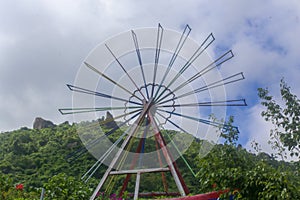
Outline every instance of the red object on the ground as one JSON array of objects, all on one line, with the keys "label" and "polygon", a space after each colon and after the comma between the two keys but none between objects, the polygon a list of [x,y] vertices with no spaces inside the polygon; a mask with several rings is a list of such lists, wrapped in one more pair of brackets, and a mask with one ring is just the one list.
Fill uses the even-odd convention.
[{"label": "red object on the ground", "polygon": [[193,195],[195,196],[190,196],[175,198],[167,199],[170,200],[214,200],[218,198],[219,198],[220,195],[226,193],[230,191],[228,190],[220,190],[222,191],[217,191],[203,194]]},{"label": "red object on the ground", "polygon": [[17,184],[16,186],[16,190],[23,190],[24,188],[23,184]]},{"label": "red object on the ground", "polygon": [[212,183],[212,188],[216,188],[217,186],[217,184],[215,182],[213,185]]}]

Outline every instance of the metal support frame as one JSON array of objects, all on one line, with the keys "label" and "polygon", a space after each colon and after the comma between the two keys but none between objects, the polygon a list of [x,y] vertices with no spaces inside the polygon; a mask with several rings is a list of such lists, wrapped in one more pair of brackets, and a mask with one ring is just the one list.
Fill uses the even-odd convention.
[{"label": "metal support frame", "polygon": [[152,168],[150,169],[145,169],[129,170],[115,171],[111,171],[110,174],[111,175],[129,174],[145,173],[161,172],[164,172],[169,171],[169,168]]},{"label": "metal support frame", "polygon": [[90,200],[94,200],[96,197],[100,189],[101,189],[105,182],[108,176],[115,165],[124,149],[130,140],[131,138],[137,130],[142,121],[149,109],[151,105],[151,101],[149,104],[149,102],[145,104],[144,103],[144,108],[142,112],[138,118],[135,122],[132,127],[133,127],[129,133],[127,137],[124,141],[113,159],[110,164],[108,168],[102,178],[95,190],[91,197],[90,196]]},{"label": "metal support frame", "polygon": [[[160,131],[154,119],[150,109],[153,104],[151,100],[148,103],[144,102],[144,106],[142,111],[138,118],[133,125],[131,130],[119,149],[99,183],[94,192],[90,198],[90,200],[94,200],[97,196],[98,193],[103,186],[105,182],[109,175],[129,174],[136,174],[136,179],[134,195],[134,200],[138,199],[141,175],[143,173],[148,173],[161,172],[170,171],[173,177],[179,192],[181,196],[186,196],[189,192],[185,184],[181,175],[178,170],[176,165],[167,149],[166,144]],[[155,139],[159,145],[160,148],[167,163],[168,168],[162,168],[164,167],[159,168],[145,169],[133,169],[118,171],[114,171],[112,170],[119,159],[124,149],[127,145],[132,137],[137,131],[139,127],[143,121],[146,117],[146,114],[148,118],[153,129],[155,133]]]},{"label": "metal support frame", "polygon": [[134,191],[134,200],[137,200],[138,198],[139,190],[140,182],[140,178],[141,174],[139,171],[136,176],[135,193]]},{"label": "metal support frame", "polygon": [[182,196],[186,196],[189,192],[183,180],[179,171],[178,170],[176,165],[168,151],[166,144],[155,121],[151,112],[148,113],[150,120],[150,122],[155,132],[156,132],[155,137],[160,146],[167,163],[171,173],[175,181],[177,187],[181,195]]},{"label": "metal support frame", "polygon": [[[179,78],[188,70],[189,70],[198,57],[214,42],[215,38],[212,33],[208,35],[201,45],[197,48],[171,80],[168,80],[168,76],[171,69],[184,46],[187,39],[192,29],[187,24],[183,31],[167,67],[167,69],[163,68],[164,72],[160,70],[160,56],[162,45],[164,38],[164,28],[158,23],[155,51],[155,56],[152,82],[147,83],[143,63],[141,51],[143,48],[138,45],[138,35],[133,31],[131,31],[134,45],[143,80],[142,85],[135,81],[135,77],[126,66],[121,63],[122,59],[109,45],[105,44],[106,49],[130,81],[135,86],[135,92],[125,86],[118,83],[117,78],[116,80],[90,64],[84,61],[85,66],[95,73],[99,75],[114,86],[126,92],[129,98],[118,94],[108,94],[85,88],[66,84],[71,91],[106,99],[117,101],[125,103],[125,106],[84,107],[59,109],[59,112],[64,115],[71,114],[85,113],[114,110],[124,110],[124,114],[118,115],[114,119],[124,118],[126,120],[115,128],[93,140],[87,142],[84,147],[68,155],[66,159],[71,162],[77,159],[86,152],[92,148],[103,138],[114,133],[118,128],[126,125],[133,120],[137,118],[129,130],[123,133],[122,137],[118,139],[113,148],[110,148],[91,168],[82,178],[87,177],[86,181],[93,175],[113,149],[128,134],[121,146],[115,155],[91,197],[90,200],[94,200],[107,179],[109,175],[127,174],[123,186],[119,195],[121,196],[125,190],[132,174],[136,174],[136,182],[134,195],[130,195],[136,199],[144,194],[139,194],[139,190],[141,175],[143,173],[161,172],[164,183],[164,172],[169,170],[173,177],[179,192],[183,196],[187,195],[189,191],[183,179],[171,154],[167,148],[166,143],[154,118],[157,113],[166,122],[182,132],[187,133],[184,129],[171,120],[171,116],[179,117],[207,125],[217,127],[221,127],[226,131],[230,129],[234,129],[238,131],[237,127],[230,125],[225,125],[221,123],[191,116],[187,114],[175,112],[175,108],[180,107],[188,107],[198,109],[203,106],[247,106],[245,99],[233,99],[229,100],[225,99],[203,102],[187,102],[183,104],[176,100],[192,95],[237,82],[245,78],[242,72],[218,80],[214,80],[196,89],[190,90],[185,87],[198,80],[206,74],[220,66],[227,61],[233,58],[234,54],[229,50],[221,55],[205,66],[195,74],[181,82]],[[145,121],[152,127],[157,148],[158,153],[158,157],[160,164],[160,168],[144,169],[135,170],[133,166],[139,166],[141,159],[137,165],[137,159],[138,155],[134,158],[129,169],[120,171],[112,171],[121,156],[123,151]],[[136,151],[137,155],[144,152],[145,136],[140,142]],[[165,192],[148,193],[144,195],[174,194],[168,192],[166,184],[164,184]],[[161,160],[161,153],[167,162],[168,168],[163,168]],[[169,117],[166,117],[161,113],[167,113]],[[162,72],[162,80],[158,75]],[[177,91],[187,89],[182,93]],[[110,122],[107,121],[100,124],[101,125]],[[155,108],[150,110],[151,106]],[[97,121],[96,125],[100,125]]]}]

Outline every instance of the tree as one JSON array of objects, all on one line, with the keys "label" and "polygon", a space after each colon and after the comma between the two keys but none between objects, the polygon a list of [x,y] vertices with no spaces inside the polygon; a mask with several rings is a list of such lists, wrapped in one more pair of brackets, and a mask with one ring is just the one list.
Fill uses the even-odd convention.
[{"label": "tree", "polygon": [[[64,159],[77,148],[83,147],[77,134],[75,126],[66,124],[62,124],[52,128],[47,128],[39,130],[31,129],[22,129],[11,132],[0,134],[0,200],[39,200],[43,187],[45,191],[44,200],[79,199],[88,199],[91,195],[105,170],[105,165],[96,172],[95,177],[90,179],[87,185],[81,181],[80,177],[88,168],[94,164],[95,160],[89,153],[69,163]],[[221,129],[222,144],[216,144],[213,149],[211,143],[195,138],[191,146],[184,153],[185,160],[180,158],[176,162],[188,187],[193,194],[197,194],[227,189],[231,190],[226,195],[235,194],[235,199],[300,199],[300,162],[280,162],[265,154],[254,155],[246,151],[241,145],[237,145],[238,133],[236,127],[232,126],[234,121],[232,116],[226,121],[221,121],[226,127]],[[163,191],[163,186],[161,179],[149,173],[142,177],[141,191]],[[118,193],[122,180],[116,180],[117,184],[110,192],[100,193],[98,199],[116,198],[112,193]],[[92,136],[96,135],[97,126],[91,126],[95,122],[85,122],[87,126],[86,132]],[[169,173],[166,173],[169,191],[176,191],[176,185]],[[206,148],[212,150],[204,157],[198,157],[199,153]],[[134,177],[130,181],[127,193],[134,191]],[[165,130],[161,133],[172,136],[177,133],[172,130]],[[192,174],[186,164],[186,160],[197,175]],[[14,148],[21,147],[26,151],[21,153]],[[119,133],[109,136],[115,141]],[[75,147],[69,146],[75,142],[79,145]],[[14,141],[20,141],[19,146],[15,145]],[[33,145],[37,150],[30,150]],[[167,137],[165,141],[170,142]],[[102,129],[108,132],[109,129]],[[222,199],[226,199],[224,195]]]},{"label": "tree", "polygon": [[230,190],[222,199],[229,199],[224,197],[234,194],[236,199],[250,200],[263,199],[300,199],[299,188],[299,178],[294,171],[289,170],[286,168],[276,168],[269,164],[268,160],[261,160],[253,154],[250,154],[244,149],[224,144],[226,145],[216,145],[212,151],[198,162],[198,170],[197,177],[199,181],[199,193],[223,190]]},{"label": "tree", "polygon": [[223,194],[222,199],[228,199],[229,195],[234,195],[236,199],[243,199],[252,200],[261,199],[299,199],[299,176],[297,172],[297,166],[292,163],[288,163],[293,167],[290,169],[288,164],[283,162],[281,166],[279,166],[279,162],[270,157],[266,154],[258,154],[260,155],[251,154],[237,144],[239,133],[236,127],[233,124],[235,119],[231,116],[228,120],[224,122],[224,127],[229,127],[225,129],[221,129],[221,136],[225,143],[216,145],[208,155],[198,161],[198,170],[197,177],[199,181],[199,193],[223,190],[224,191],[228,191],[228,193]]},{"label": "tree", "polygon": [[290,153],[290,156],[300,157],[300,101],[296,95],[292,94],[290,88],[282,78],[280,85],[280,91],[283,102],[283,105],[275,101],[273,96],[269,95],[269,89],[258,88],[258,94],[261,99],[261,104],[266,107],[266,110],[261,113],[265,120],[272,123],[275,127],[270,132],[270,138],[271,136],[270,144],[272,144],[272,148],[277,150],[282,159],[286,158],[286,154],[284,153],[287,149]]},{"label": "tree", "polygon": [[37,198],[39,194],[38,191],[32,191],[30,192],[26,190],[28,186],[24,185],[23,183],[19,183],[17,184],[13,183],[13,179],[6,175],[0,173],[0,199],[3,200],[35,200],[39,199]]},{"label": "tree", "polygon": [[50,199],[55,200],[64,199],[68,200],[69,199],[76,199],[81,200],[88,199],[92,193],[92,189],[87,185],[71,176],[67,176],[66,174],[62,173],[60,173],[50,178],[48,182],[45,185],[46,192],[45,197],[45,199]]},{"label": "tree", "polygon": [[234,116],[229,116],[229,117],[226,121],[223,119],[220,120],[216,118],[214,114],[211,114],[208,118],[214,122],[220,123],[219,127],[220,135],[221,139],[224,140],[224,144],[226,144],[236,146],[239,138],[239,131],[237,127],[233,125],[234,121]]}]

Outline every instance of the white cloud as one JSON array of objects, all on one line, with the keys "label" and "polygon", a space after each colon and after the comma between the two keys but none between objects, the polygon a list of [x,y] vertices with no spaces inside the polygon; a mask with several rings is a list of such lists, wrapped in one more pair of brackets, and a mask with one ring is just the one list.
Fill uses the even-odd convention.
[{"label": "white cloud", "polygon": [[254,150],[251,143],[254,141],[258,142],[261,147],[262,151],[267,152],[274,152],[269,144],[268,145],[270,131],[273,127],[271,123],[266,122],[261,115],[261,113],[264,109],[265,108],[261,105],[257,105],[253,107],[247,112],[248,117],[246,122],[242,123],[246,128],[246,132],[249,133],[248,137],[249,139],[245,146],[248,150]]},{"label": "white cloud", "polygon": [[[277,0],[260,2],[260,0],[248,1],[233,0],[208,2],[204,0],[168,1],[133,1],[129,0],[121,1],[86,1],[82,0],[48,1],[0,1],[0,130],[16,129],[22,126],[31,126],[34,117],[41,116],[60,123],[66,119],[58,114],[57,108],[71,106],[71,93],[65,88],[65,83],[72,83],[78,68],[85,57],[98,43],[113,35],[126,30],[143,27],[156,26],[160,22],[164,27],[181,31],[185,24],[189,24],[192,28],[191,36],[199,42],[211,32],[216,36],[215,47],[223,49],[232,48],[236,56],[220,69],[224,76],[242,71],[246,74],[246,80],[228,87],[228,98],[235,97],[246,97],[250,106],[246,108],[238,109],[238,113],[228,113],[238,115],[236,122],[243,121],[241,130],[245,130],[248,135],[254,138],[258,138],[264,147],[268,138],[268,126],[259,115],[261,107],[257,105],[258,100],[256,88],[268,86],[272,92],[277,92],[280,78],[284,77],[294,93],[300,95],[299,81],[300,67],[299,55],[300,45],[297,38],[300,32],[300,5],[298,0],[283,1]],[[270,147],[266,147],[266,151],[271,151]]]},{"label": "white cloud", "polygon": [[[277,156],[277,160],[282,158],[278,155],[278,151],[277,149],[273,149],[271,144],[269,144],[269,141],[274,142],[273,140],[270,140],[270,130],[275,128],[273,124],[269,122],[266,122],[262,116],[261,117],[261,112],[266,109],[261,105],[256,105],[247,111],[248,116],[247,118],[247,122],[243,122],[242,125],[247,128],[246,129],[245,131],[250,135],[247,135],[248,139],[247,143],[243,146],[251,152],[256,153],[258,152],[254,149],[253,142],[258,142],[259,152],[265,152],[269,154],[273,154]],[[282,154],[288,158],[284,158],[284,159],[289,161],[293,160],[297,161],[300,159],[295,157],[290,157],[290,153],[291,152],[287,151],[286,152]],[[276,96],[275,99],[277,99]]]}]

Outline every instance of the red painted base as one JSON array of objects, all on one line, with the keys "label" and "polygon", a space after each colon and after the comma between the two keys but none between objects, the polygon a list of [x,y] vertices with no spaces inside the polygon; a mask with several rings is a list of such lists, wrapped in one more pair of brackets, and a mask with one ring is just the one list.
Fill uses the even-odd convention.
[{"label": "red painted base", "polygon": [[230,191],[228,190],[221,190],[223,191],[218,191],[202,194],[198,194],[198,195],[182,197],[174,198],[169,198],[163,200],[211,200],[218,199],[220,195],[226,193]]}]

